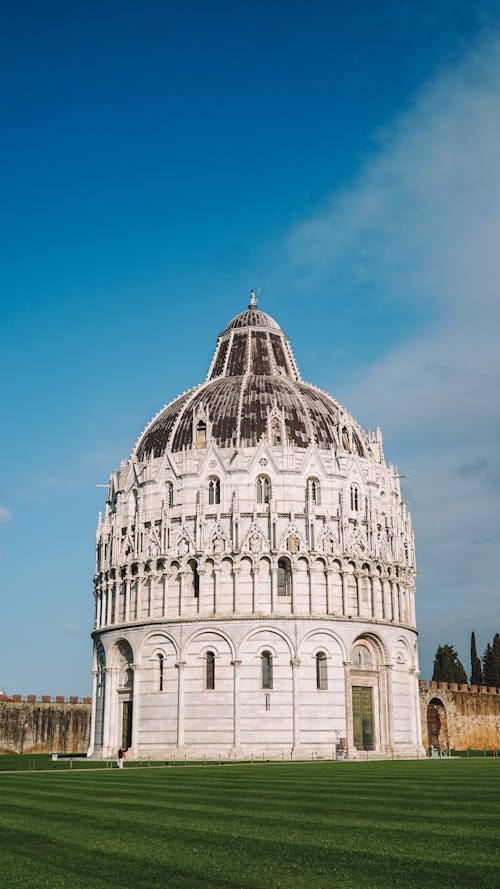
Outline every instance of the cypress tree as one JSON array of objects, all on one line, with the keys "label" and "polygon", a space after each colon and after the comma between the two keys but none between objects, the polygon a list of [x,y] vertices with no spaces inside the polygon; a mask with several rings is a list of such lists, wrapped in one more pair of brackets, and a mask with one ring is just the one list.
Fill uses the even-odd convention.
[{"label": "cypress tree", "polygon": [[500,687],[500,634],[496,633],[493,640],[492,649],[492,659],[494,671],[494,680],[493,685],[496,687]]},{"label": "cypress tree", "polygon": [[481,661],[477,654],[475,635],[472,631],[471,638],[471,676],[470,680],[472,685],[481,686],[483,681],[482,678]]},{"label": "cypress tree", "polygon": [[434,670],[432,680],[437,681],[459,683],[465,684],[468,680],[463,666],[458,657],[458,655],[453,646],[448,645],[438,646],[434,661]]},{"label": "cypress tree", "polygon": [[488,643],[483,656],[483,681],[486,686],[495,686],[495,671],[492,646]]}]

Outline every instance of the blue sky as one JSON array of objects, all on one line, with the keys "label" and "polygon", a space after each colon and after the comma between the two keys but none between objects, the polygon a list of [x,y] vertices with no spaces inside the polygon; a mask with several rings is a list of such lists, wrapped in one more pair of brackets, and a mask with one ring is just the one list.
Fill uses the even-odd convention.
[{"label": "blue sky", "polygon": [[128,454],[141,429],[163,403],[204,377],[219,330],[245,305],[250,287],[261,288],[261,304],[288,332],[303,376],[339,398],[364,426],[382,425],[386,456],[410,477],[405,483],[416,530],[422,674],[430,678],[433,651],[441,641],[457,645],[467,670],[470,630],[475,629],[480,649],[499,627],[498,602],[499,553],[498,370],[500,183],[500,6],[498,2],[220,3],[5,3],[0,10],[1,352],[0,580],[2,597],[1,686],[11,693],[87,694],[90,689],[91,584],[95,523],[105,493],[97,487]]}]

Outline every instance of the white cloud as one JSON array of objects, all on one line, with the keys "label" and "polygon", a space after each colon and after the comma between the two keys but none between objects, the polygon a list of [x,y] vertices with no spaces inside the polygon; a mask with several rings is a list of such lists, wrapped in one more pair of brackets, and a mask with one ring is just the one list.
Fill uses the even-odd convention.
[{"label": "white cloud", "polygon": [[0,507],[0,524],[5,524],[10,521],[12,517],[12,513],[11,512],[8,508],[1,506]]},{"label": "white cloud", "polygon": [[418,580],[424,672],[429,676],[430,658],[439,642],[457,643],[467,670],[469,632],[475,628],[481,647],[500,626],[498,607],[500,466],[498,443],[500,436],[499,387],[500,379],[500,39],[487,38],[451,70],[441,72],[384,136],[384,144],[345,193],[333,197],[326,209],[294,230],[289,244],[294,263],[308,275],[329,281],[348,276],[354,293],[369,295],[371,282],[376,282],[376,290],[395,300],[432,309],[433,321],[367,368],[342,397],[362,423],[382,426],[388,455],[413,477],[407,483],[415,525],[420,574]]},{"label": "white cloud", "polygon": [[70,636],[75,635],[79,633],[81,629],[78,625],[71,624],[68,624],[64,625],[64,632],[65,634]]}]

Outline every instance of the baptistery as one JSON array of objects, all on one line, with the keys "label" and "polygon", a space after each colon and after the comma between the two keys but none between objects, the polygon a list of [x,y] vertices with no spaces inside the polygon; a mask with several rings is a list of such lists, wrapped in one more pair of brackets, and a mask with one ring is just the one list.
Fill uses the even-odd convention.
[{"label": "baptistery", "polygon": [[421,749],[415,607],[415,550],[410,516],[401,495],[398,471],[384,460],[381,431],[365,431],[344,407],[320,389],[302,380],[288,338],[277,323],[258,307],[252,291],[249,307],[234,317],[219,336],[206,380],[163,407],[141,433],[130,455],[111,476],[104,514],[99,515],[96,543],[92,738],[88,754],[106,758],[123,746],[130,757],[187,758],[333,758],[340,752],[351,757],[416,756]]}]

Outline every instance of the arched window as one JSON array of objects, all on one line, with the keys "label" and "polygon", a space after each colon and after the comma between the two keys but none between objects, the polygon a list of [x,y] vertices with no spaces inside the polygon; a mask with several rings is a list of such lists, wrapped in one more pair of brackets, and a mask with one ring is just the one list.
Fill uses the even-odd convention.
[{"label": "arched window", "polygon": [[209,479],[209,505],[216,505],[220,504],[220,481],[217,477],[213,477]]},{"label": "arched window", "polygon": [[364,645],[357,645],[353,648],[352,655],[352,664],[354,669],[368,670],[373,668],[371,653]]},{"label": "arched window", "polygon": [[262,687],[265,689],[273,689],[273,663],[272,654],[268,651],[263,651],[261,657],[262,679]]},{"label": "arched window", "polygon": [[282,426],[280,420],[277,418],[272,418],[270,424],[270,442],[272,446],[282,444],[283,439],[282,432]]},{"label": "arched window", "polygon": [[312,477],[307,480],[307,499],[316,505],[320,505],[320,481],[316,478]]},{"label": "arched window", "polygon": [[166,487],[166,502],[168,507],[172,509],[174,502],[174,495],[173,484],[169,480]]},{"label": "arched window", "polygon": [[157,656],[158,686],[159,692],[164,691],[164,660],[165,662],[164,654],[160,652]]},{"label": "arched window", "polygon": [[349,452],[351,451],[350,439],[349,438],[349,433],[346,427],[343,427],[341,432],[342,444],[344,449]]},{"label": "arched window", "polygon": [[271,483],[269,478],[265,476],[259,476],[256,483],[257,503],[269,503],[271,498]]},{"label": "arched window", "polygon": [[188,564],[190,571],[192,575],[192,584],[193,594],[195,598],[199,598],[200,580],[198,571],[197,564],[194,560],[190,560]]},{"label": "arched window", "polygon": [[288,559],[282,558],[278,560],[277,583],[277,592],[278,596],[291,596],[291,576],[290,563]]},{"label": "arched window", "polygon": [[353,431],[352,436],[354,445],[357,452],[360,457],[364,457],[364,451],[359,438],[357,434]]},{"label": "arched window", "polygon": [[207,437],[207,423],[203,420],[199,420],[196,425],[195,436],[195,448],[202,448],[206,447]]},{"label": "arched window", "polygon": [[208,651],[206,654],[206,690],[214,690],[215,686],[215,657],[214,652]]},{"label": "arched window", "polygon": [[350,492],[350,502],[352,511],[359,511],[359,505],[360,501],[358,487],[355,485],[351,485]]},{"label": "arched window", "polygon": [[315,658],[316,662],[316,686],[318,690],[326,690],[328,686],[327,681],[327,658],[325,652],[321,651],[317,653]]}]

